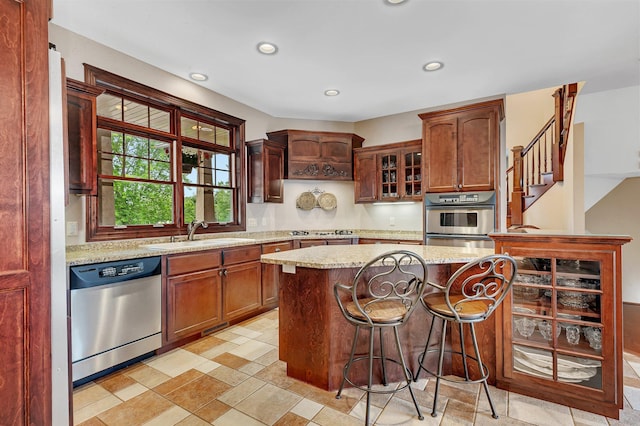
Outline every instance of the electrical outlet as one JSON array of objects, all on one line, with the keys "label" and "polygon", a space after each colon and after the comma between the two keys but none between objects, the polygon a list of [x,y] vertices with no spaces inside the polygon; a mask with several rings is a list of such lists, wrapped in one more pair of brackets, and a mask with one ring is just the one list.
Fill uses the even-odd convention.
[{"label": "electrical outlet", "polygon": [[395,219],[396,218],[392,216],[390,217],[389,218],[389,225],[391,226],[395,226],[396,222]]},{"label": "electrical outlet", "polygon": [[68,221],[66,227],[66,235],[69,236],[77,236],[78,234],[78,223],[74,221]]},{"label": "electrical outlet", "polygon": [[266,226],[267,224],[267,219],[268,218],[264,217],[262,219],[262,226]]},{"label": "electrical outlet", "polygon": [[247,221],[247,226],[250,227],[256,227],[257,225],[257,220],[254,218],[248,218]]}]

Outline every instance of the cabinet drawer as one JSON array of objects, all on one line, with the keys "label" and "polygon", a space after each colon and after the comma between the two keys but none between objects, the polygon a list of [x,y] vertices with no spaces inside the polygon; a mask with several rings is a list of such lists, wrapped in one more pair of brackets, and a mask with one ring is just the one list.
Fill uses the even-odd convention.
[{"label": "cabinet drawer", "polygon": [[284,251],[291,250],[292,248],[292,244],[291,240],[286,242],[272,243],[262,245],[262,254],[266,254]]},{"label": "cabinet drawer", "polygon": [[221,253],[218,249],[214,251],[203,251],[187,254],[169,256],[167,260],[167,275],[175,275],[198,271],[217,268],[221,265]]},{"label": "cabinet drawer", "polygon": [[224,265],[228,265],[252,261],[260,259],[261,251],[261,247],[258,245],[252,245],[250,246],[246,246],[234,248],[224,249],[223,252],[223,261]]}]

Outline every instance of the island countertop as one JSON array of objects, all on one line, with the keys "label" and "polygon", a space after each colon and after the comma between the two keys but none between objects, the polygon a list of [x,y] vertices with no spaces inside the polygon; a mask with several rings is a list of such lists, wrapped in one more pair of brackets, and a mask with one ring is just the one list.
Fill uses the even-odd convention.
[{"label": "island countertop", "polygon": [[405,250],[415,253],[421,257],[429,264],[440,264],[465,263],[494,253],[494,249],[417,245],[389,244],[368,244],[364,245],[336,245],[318,246],[262,255],[260,260],[264,263],[320,269],[351,268],[364,266],[371,259],[386,252],[397,250]]}]

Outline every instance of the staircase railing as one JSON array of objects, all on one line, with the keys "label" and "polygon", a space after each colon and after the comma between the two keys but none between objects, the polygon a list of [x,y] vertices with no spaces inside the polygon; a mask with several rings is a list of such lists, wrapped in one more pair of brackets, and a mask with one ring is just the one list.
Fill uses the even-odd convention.
[{"label": "staircase railing", "polygon": [[523,224],[523,212],[555,183],[564,179],[564,159],[567,147],[567,137],[572,119],[574,100],[577,93],[577,83],[562,86],[554,92],[555,104],[555,112],[526,147],[520,146],[513,146],[512,151],[513,165],[507,171],[507,190],[510,214],[507,221],[510,226]]}]

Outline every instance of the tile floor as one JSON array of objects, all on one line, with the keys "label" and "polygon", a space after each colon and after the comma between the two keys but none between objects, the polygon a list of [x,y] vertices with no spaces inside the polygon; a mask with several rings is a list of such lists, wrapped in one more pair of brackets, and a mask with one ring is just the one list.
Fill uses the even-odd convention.
[{"label": "tile floor", "polygon": [[[286,364],[278,360],[278,311],[274,310],[170,352],[151,358],[75,389],[73,394],[74,424],[86,426],[109,425],[176,425],[185,426],[208,425],[232,426],[273,425],[363,425],[365,398],[361,392],[347,389],[340,400],[335,399],[335,393],[324,391],[286,376]],[[500,418],[492,420],[484,392],[479,392],[479,386],[456,388],[445,383],[441,385],[441,408],[436,419],[429,416],[434,382],[424,378],[415,383],[415,393],[426,419],[418,420],[408,392],[402,391],[392,398],[379,396],[372,399],[372,417],[377,425],[635,425],[640,424],[640,358],[625,353],[624,378],[625,403],[619,421],[490,387]]]}]

